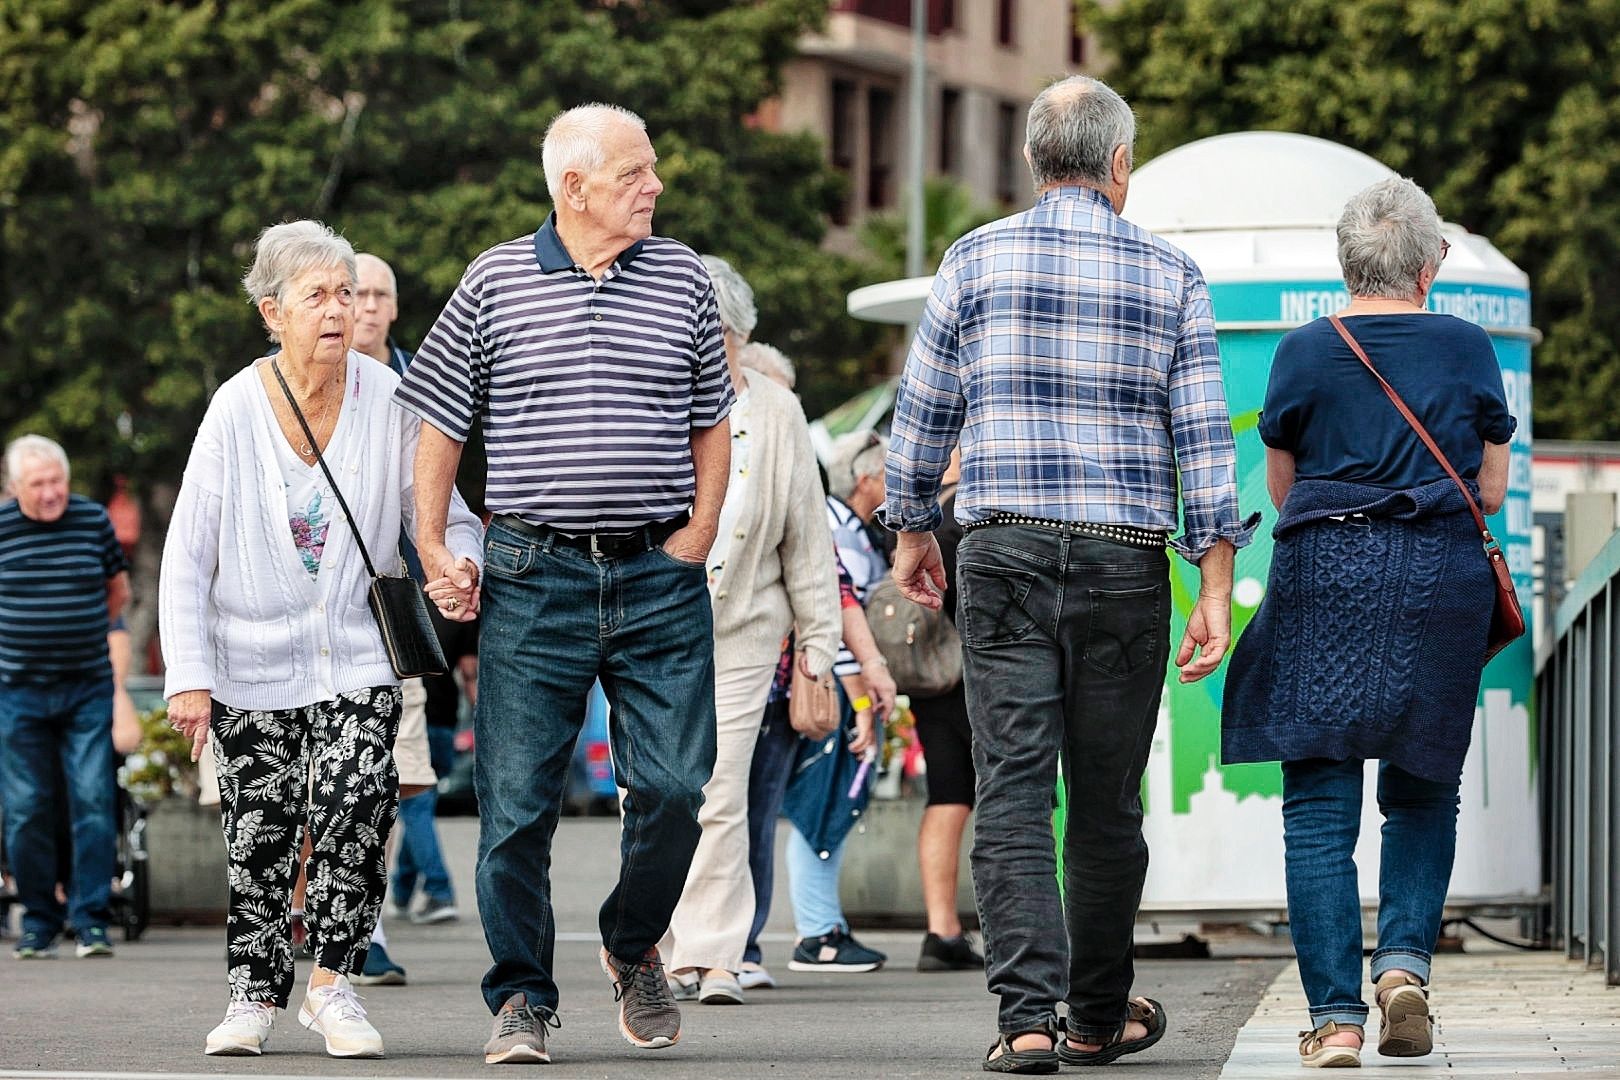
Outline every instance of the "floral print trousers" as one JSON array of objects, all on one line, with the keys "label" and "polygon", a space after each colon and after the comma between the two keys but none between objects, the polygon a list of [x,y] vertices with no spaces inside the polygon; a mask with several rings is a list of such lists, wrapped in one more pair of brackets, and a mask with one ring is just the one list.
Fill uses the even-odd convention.
[{"label": "floral print trousers", "polygon": [[214,702],[210,733],[219,779],[229,878],[227,965],[232,1000],[269,1002],[286,1009],[295,978],[290,929],[290,902],[305,825],[311,834],[312,853],[307,863],[306,923],[319,966],[346,975],[367,946],[384,897],[386,841],[397,816],[398,782],[392,747],[401,712],[401,690],[396,686],[378,686],[345,693],[335,699],[292,710],[242,710]]}]

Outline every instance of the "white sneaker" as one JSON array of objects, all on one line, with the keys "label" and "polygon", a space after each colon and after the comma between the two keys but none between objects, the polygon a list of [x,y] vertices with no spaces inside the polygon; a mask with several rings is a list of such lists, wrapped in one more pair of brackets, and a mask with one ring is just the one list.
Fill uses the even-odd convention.
[{"label": "white sneaker", "polygon": [[705,975],[701,978],[698,1000],[701,1004],[712,1005],[739,1005],[745,1003],[743,990],[737,978],[729,972],[722,971],[715,974]]},{"label": "white sneaker", "polygon": [[309,988],[298,1015],[299,1022],[306,1028],[320,1033],[325,1039],[326,1051],[331,1057],[384,1057],[384,1046],[380,1035],[368,1021],[360,998],[353,990],[346,976],[338,975],[332,984]]},{"label": "white sneaker", "polygon": [[271,1006],[258,1002],[232,1000],[229,1004],[223,1021],[208,1034],[204,1054],[216,1056],[257,1056],[262,1054],[273,1024],[274,1010]]},{"label": "white sneaker", "polygon": [[673,973],[669,973],[666,977],[671,994],[676,1001],[697,1000],[700,989],[700,975],[696,970]]},{"label": "white sneaker", "polygon": [[742,990],[775,988],[777,984],[768,970],[761,964],[750,962],[744,962],[738,974],[738,982]]}]

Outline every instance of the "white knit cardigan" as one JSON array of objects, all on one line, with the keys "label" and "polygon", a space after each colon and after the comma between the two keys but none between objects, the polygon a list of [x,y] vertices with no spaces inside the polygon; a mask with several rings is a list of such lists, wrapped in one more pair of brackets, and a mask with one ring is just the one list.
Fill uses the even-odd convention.
[{"label": "white knit cardigan", "polygon": [[[397,683],[367,602],[369,577],[346,518],[334,505],[318,575],[310,577],[293,542],[277,441],[285,441],[258,372],[261,360],[229,379],[212,399],[194,442],[164,548],[159,586],[160,637],[166,669],[165,697],[200,688],[236,709],[296,709],[365,687]],[[414,537],[413,465],[421,420],[391,400],[399,379],[386,365],[350,350],[340,414],[324,455],[380,573],[400,573],[398,549],[401,525]],[[458,494],[452,496],[446,540],[452,553],[482,562],[482,528]]]}]

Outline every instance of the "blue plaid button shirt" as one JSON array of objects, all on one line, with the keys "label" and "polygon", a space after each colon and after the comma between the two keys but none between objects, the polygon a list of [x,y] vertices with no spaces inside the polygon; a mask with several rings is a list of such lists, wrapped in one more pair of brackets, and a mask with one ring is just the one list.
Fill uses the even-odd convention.
[{"label": "blue plaid button shirt", "polygon": [[897,531],[932,531],[940,524],[939,481],[958,439],[962,449],[962,480],[957,494],[956,519],[964,525],[1000,513],[1175,532],[1178,469],[1186,529],[1171,545],[1193,563],[1223,537],[1240,547],[1249,541],[1259,515],[1243,522],[1237,502],[1234,443],[1225,399],[1210,298],[1198,266],[1176,248],[1118,217],[1102,193],[1078,186],[1045,192],[1033,208],[970,233],[948,250],[933,285],[901,381],[888,457],[884,523]]}]

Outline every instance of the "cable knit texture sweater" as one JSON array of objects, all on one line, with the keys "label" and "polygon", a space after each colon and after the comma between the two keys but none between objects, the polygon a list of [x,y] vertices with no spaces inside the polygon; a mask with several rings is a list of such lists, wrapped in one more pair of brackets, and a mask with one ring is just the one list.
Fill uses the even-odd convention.
[{"label": "cable knit texture sweater", "polygon": [[[317,577],[309,575],[293,542],[277,441],[285,441],[259,373],[260,360],[228,380],[213,397],[194,442],[163,552],[159,592],[160,633],[166,669],[165,696],[204,688],[224,704],[243,709],[298,709],[364,687],[397,683],[367,601],[370,579],[346,519],[335,505]],[[392,402],[398,376],[385,365],[353,351],[348,354],[341,412],[324,455],[380,573],[400,574],[400,526],[414,536],[413,464],[421,420]],[[452,497],[446,541],[453,554],[481,561],[482,529],[457,493]]]},{"label": "cable knit texture sweater", "polygon": [[751,406],[751,481],[746,490],[747,504],[736,519],[719,590],[713,599],[717,664],[728,667],[774,667],[780,657],[784,637],[797,623],[797,645],[809,651],[811,670],[819,674],[831,669],[841,634],[841,612],[832,536],[826,520],[822,490],[806,420],[795,395],[756,371],[747,374]]},{"label": "cable knit texture sweater", "polygon": [[1494,578],[1483,553],[1480,534],[1455,483],[1446,479],[1402,491],[1337,481],[1305,480],[1292,486],[1274,531],[1275,545],[1267,595],[1234,649],[1225,686],[1222,727],[1224,763],[1311,759],[1381,759],[1436,783],[1457,781],[1469,744],[1494,599]]}]

